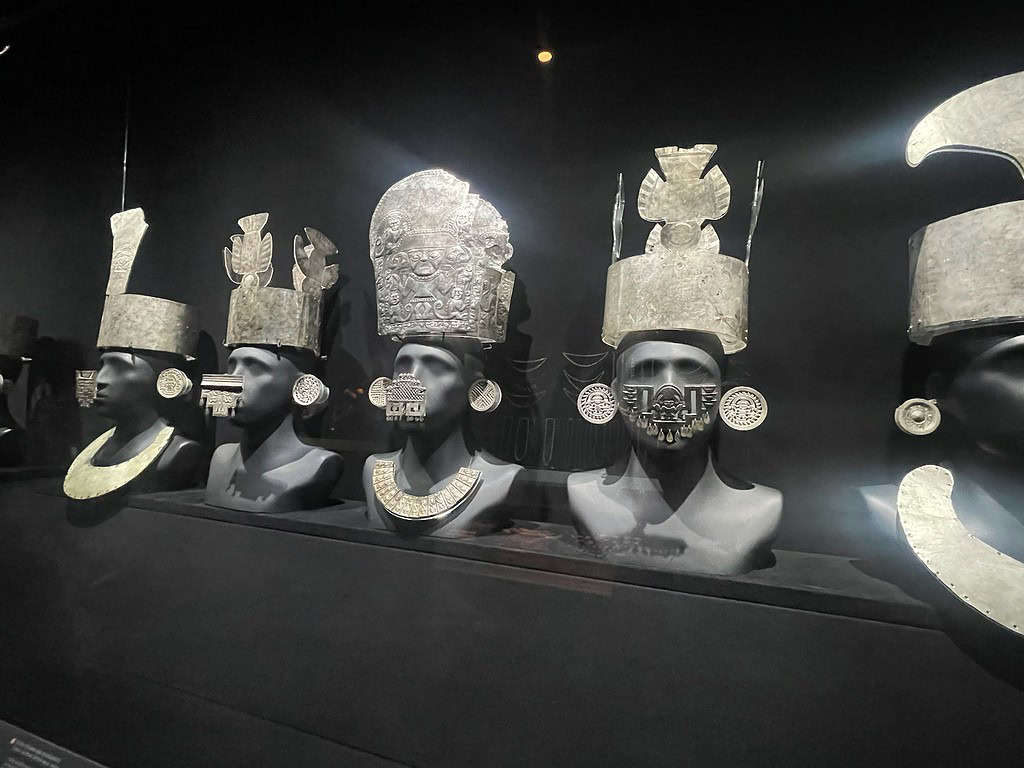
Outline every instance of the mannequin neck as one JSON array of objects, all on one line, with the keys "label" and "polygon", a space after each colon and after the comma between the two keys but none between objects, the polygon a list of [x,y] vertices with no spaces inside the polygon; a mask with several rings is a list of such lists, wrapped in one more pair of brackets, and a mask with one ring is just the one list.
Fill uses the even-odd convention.
[{"label": "mannequin neck", "polygon": [[1024,508],[1024,475],[1019,458],[993,453],[979,447],[976,446],[956,453],[950,463],[954,476],[954,482],[958,473],[963,473],[980,486],[1005,508],[1012,511]]},{"label": "mannequin neck", "polygon": [[299,441],[294,428],[293,415],[290,409],[263,421],[245,426],[240,443],[241,456],[246,459],[266,444],[266,451],[273,453],[288,451]]},{"label": "mannequin neck", "polygon": [[623,476],[632,478],[649,480],[673,509],[678,508],[694,489],[704,475],[709,463],[709,452],[706,439],[692,442],[687,448],[679,451],[653,450],[633,442]]},{"label": "mannequin neck", "polygon": [[414,485],[433,485],[457,473],[460,468],[469,466],[473,459],[473,455],[468,449],[462,423],[456,423],[450,428],[441,432],[435,431],[410,432],[400,458],[401,468],[406,478]]},{"label": "mannequin neck", "polygon": [[167,423],[160,417],[155,408],[148,404],[144,404],[132,409],[127,409],[114,418],[115,426],[115,431],[112,439],[116,442],[124,443],[150,429],[159,421],[161,427]]}]

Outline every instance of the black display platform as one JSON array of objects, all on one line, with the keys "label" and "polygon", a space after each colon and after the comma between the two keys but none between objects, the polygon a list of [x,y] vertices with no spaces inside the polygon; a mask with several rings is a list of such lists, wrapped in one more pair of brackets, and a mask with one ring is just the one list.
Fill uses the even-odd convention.
[{"label": "black display platform", "polygon": [[780,553],[777,568],[736,579],[673,575],[620,566],[576,550],[551,526],[529,526],[506,535],[466,541],[410,540],[364,528],[357,506],[270,519],[188,504],[190,496],[134,498],[130,506],[92,517],[75,514],[50,480],[0,486],[0,717],[111,766],[350,765],[632,765],[1013,764],[1021,757],[1024,693],[983,670],[937,629],[930,609],[843,559]]}]

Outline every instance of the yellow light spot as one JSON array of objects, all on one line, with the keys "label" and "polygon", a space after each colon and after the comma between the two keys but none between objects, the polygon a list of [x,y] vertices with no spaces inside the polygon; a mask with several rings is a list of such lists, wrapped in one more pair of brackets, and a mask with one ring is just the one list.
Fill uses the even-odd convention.
[{"label": "yellow light spot", "polygon": [[548,50],[542,50],[538,52],[537,57],[538,61],[545,64],[550,62],[553,58],[553,53]]}]

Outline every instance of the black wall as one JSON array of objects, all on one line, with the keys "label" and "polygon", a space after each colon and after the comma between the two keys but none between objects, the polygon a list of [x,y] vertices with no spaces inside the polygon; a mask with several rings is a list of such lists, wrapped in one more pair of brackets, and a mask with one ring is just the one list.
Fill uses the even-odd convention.
[{"label": "black wall", "polygon": [[[771,403],[769,421],[753,434],[722,433],[721,463],[740,477],[779,487],[787,496],[783,546],[856,551],[859,520],[841,501],[846,488],[894,479],[892,409],[900,402],[907,285],[906,239],[921,225],[969,209],[1022,196],[1021,180],[1009,164],[992,158],[945,155],[910,170],[903,161],[904,141],[917,119],[961,88],[1024,68],[1020,15],[973,9],[961,18],[917,8],[918,20],[864,8],[850,15],[822,6],[640,10],[630,5],[605,16],[594,7],[443,10],[435,4],[330,9],[161,5],[145,11],[110,3],[19,5],[0,20],[0,92],[0,307],[40,317],[42,333],[94,344],[111,249],[108,217],[119,209],[126,84],[131,81],[127,206],[144,205],[150,226],[130,289],[198,304],[204,326],[219,342],[225,325],[228,289],[219,254],[241,215],[268,209],[277,242],[275,285],[289,284],[289,239],[305,225],[320,228],[338,244],[345,281],[334,315],[341,331],[332,350],[332,389],[355,388],[388,371],[392,345],[377,338],[366,229],[375,203],[390,183],[415,170],[439,165],[470,181],[509,221],[519,279],[519,327],[509,348],[518,357],[560,359],[560,352],[598,352],[615,173],[623,171],[627,196],[624,253],[640,252],[650,227],[635,214],[636,191],[658,145],[716,142],[718,161],[733,185],[733,210],[716,225],[726,253],[742,256],[755,161],[766,160],[767,189],[751,265],[750,348],[732,359],[730,377],[761,388]],[[367,441],[366,414],[340,410],[331,435],[339,440]],[[554,63],[542,68],[533,56],[542,42],[556,51]],[[379,426],[371,441],[383,445],[388,436]]]}]

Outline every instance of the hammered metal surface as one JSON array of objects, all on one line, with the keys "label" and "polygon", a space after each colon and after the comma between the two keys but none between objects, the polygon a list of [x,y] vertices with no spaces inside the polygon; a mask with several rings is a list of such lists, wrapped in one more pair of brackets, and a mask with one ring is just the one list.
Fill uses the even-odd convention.
[{"label": "hammered metal surface", "polygon": [[325,404],[329,396],[329,388],[316,376],[312,374],[303,374],[297,378],[293,386],[292,393],[293,402],[301,406],[306,407]]},{"label": "hammered metal surface", "polygon": [[500,387],[496,382],[486,379],[480,379],[471,384],[467,393],[469,404],[474,411],[484,413],[491,413],[499,407],[502,399],[502,392]]},{"label": "hammered metal surface", "polygon": [[507,225],[493,205],[469,191],[469,185],[443,170],[435,169],[415,173],[397,182],[384,193],[371,218],[369,237],[370,255],[375,275],[379,335],[404,338],[440,334],[477,339],[485,343],[504,342],[515,275],[501,268],[513,255]]},{"label": "hammered metal surface", "polygon": [[694,330],[717,334],[727,355],[746,348],[748,275],[747,267],[741,260],[721,254],[698,253],[683,257],[668,253],[650,253],[623,259],[608,267],[602,340],[614,348],[629,332],[651,330]]},{"label": "hammered metal surface", "polygon": [[204,374],[201,381],[200,406],[210,409],[212,416],[223,418],[232,416],[242,397],[244,379],[242,375],[222,374]]},{"label": "hammered metal surface", "polygon": [[14,357],[21,357],[30,355],[38,330],[38,321],[32,318],[0,312],[0,355]]},{"label": "hammered metal surface", "polygon": [[97,348],[119,348],[172,353],[191,359],[198,340],[197,308],[186,304],[156,297],[125,293],[126,288],[139,246],[148,226],[141,207],[113,215],[110,220],[113,239],[111,263],[106,296],[97,341]]},{"label": "hammered metal surface", "polygon": [[116,426],[104,433],[91,443],[77,456],[68,469],[63,485],[64,493],[71,498],[80,500],[94,498],[108,494],[126,485],[140,475],[153,464],[167,446],[174,434],[174,426],[164,426],[150,443],[131,459],[115,465],[100,467],[91,464],[92,459],[114,433]]},{"label": "hammered metal surface", "polygon": [[909,311],[909,336],[912,341],[926,345],[937,335],[972,327],[988,326],[1024,320],[1024,201],[1012,201],[963,213],[928,225],[913,235],[909,244],[911,289]]},{"label": "hammered metal surface", "polygon": [[581,389],[577,399],[577,409],[581,416],[588,422],[594,424],[605,424],[611,421],[618,411],[613,390],[608,386],[602,383],[593,383]]},{"label": "hammered metal surface", "polygon": [[224,263],[229,279],[240,286],[231,292],[225,343],[228,347],[248,345],[286,346],[309,350],[319,355],[323,292],[338,280],[338,266],[326,264],[326,259],[338,252],[334,244],[319,231],[311,228],[304,229],[311,244],[304,245],[300,236],[296,236],[293,245],[294,264],[292,274],[294,289],[268,287],[272,274],[273,239],[269,233],[261,236],[262,227],[267,223],[269,214],[263,213],[244,217],[238,221],[244,233],[231,236],[232,249],[224,248]]},{"label": "hammered metal surface", "polygon": [[722,396],[719,406],[719,415],[723,422],[732,429],[740,431],[748,431],[759,427],[767,417],[768,409],[767,401],[759,391],[751,387],[742,386],[731,389]]},{"label": "hammered metal surface", "polygon": [[990,546],[973,535],[960,521],[950,499],[954,482],[952,474],[944,468],[936,465],[925,465],[909,472],[900,483],[897,499],[899,524],[904,538],[915,555],[956,598],[986,618],[997,623],[1018,634],[1024,635],[1024,564]]},{"label": "hammered metal surface", "polygon": [[387,398],[387,387],[391,384],[391,379],[387,377],[378,377],[368,386],[367,394],[369,402],[375,407],[382,409],[386,408]]},{"label": "hammered metal surface", "polygon": [[644,254],[615,261],[608,268],[602,340],[614,348],[630,332],[654,330],[689,330],[717,334],[727,355],[745,349],[747,337],[747,299],[749,276],[745,262],[719,253],[720,243],[715,229],[704,221],[724,217],[731,199],[730,186],[718,165],[701,176],[717,145],[701,144],[691,148],[665,147],[654,149],[665,178],[651,168],[640,187],[637,205],[642,219],[658,222],[648,237]]},{"label": "hammered metal surface", "polygon": [[917,124],[909,137],[906,148],[906,162],[914,168],[932,153],[943,151],[959,151],[978,152],[1003,156],[1015,165],[1019,172],[1024,176],[1024,71],[990,80],[967,89],[950,98],[934,109]]},{"label": "hammered metal surface", "polygon": [[905,433],[916,436],[926,435],[935,431],[941,423],[941,415],[935,400],[928,400],[920,398],[910,398],[903,403],[894,411],[894,420],[899,429]]},{"label": "hammered metal surface", "polygon": [[156,386],[159,395],[166,399],[173,399],[187,395],[192,392],[193,385],[191,380],[182,370],[175,368],[167,368],[160,373],[157,379]]},{"label": "hammered metal surface", "polygon": [[387,421],[398,421],[403,420],[413,422],[424,421],[426,414],[425,402],[426,398],[426,388],[418,378],[409,373],[399,373],[394,379],[389,381],[385,388],[385,408]]},{"label": "hammered metal surface", "polygon": [[76,370],[76,381],[75,391],[76,399],[81,407],[91,407],[95,399],[97,392],[97,383],[96,378],[98,374],[98,370]]},{"label": "hammered metal surface", "polygon": [[404,491],[399,488],[395,479],[395,462],[380,460],[374,465],[372,479],[375,496],[378,502],[389,515],[406,520],[434,520],[445,517],[459,508],[473,493],[480,481],[481,474],[479,470],[462,467],[457,473],[442,489],[424,496],[417,496]]}]

